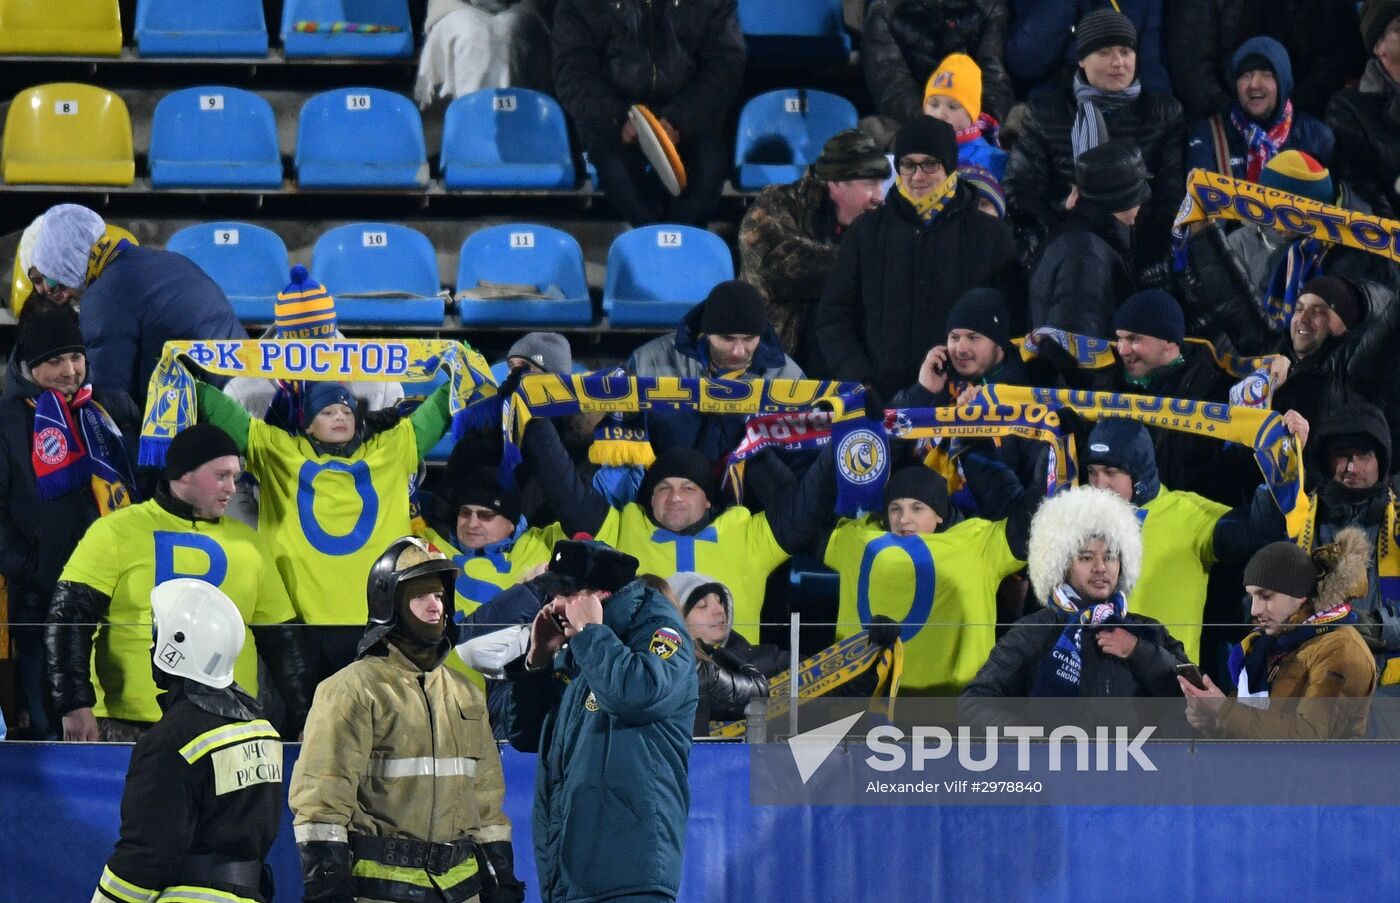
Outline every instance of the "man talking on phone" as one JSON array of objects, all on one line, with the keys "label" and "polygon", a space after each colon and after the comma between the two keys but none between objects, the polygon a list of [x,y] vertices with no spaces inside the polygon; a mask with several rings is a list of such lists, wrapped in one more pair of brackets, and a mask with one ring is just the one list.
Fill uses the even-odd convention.
[{"label": "man talking on phone", "polygon": [[528,651],[505,668],[509,691],[504,715],[510,741],[518,750],[540,753],[533,813],[533,835],[543,903],[585,900],[671,901],[678,895],[689,801],[688,759],[698,694],[693,647],[679,613],[663,595],[636,579],[638,560],[596,542],[556,542],[548,569],[556,582],[552,596],[532,620]]}]

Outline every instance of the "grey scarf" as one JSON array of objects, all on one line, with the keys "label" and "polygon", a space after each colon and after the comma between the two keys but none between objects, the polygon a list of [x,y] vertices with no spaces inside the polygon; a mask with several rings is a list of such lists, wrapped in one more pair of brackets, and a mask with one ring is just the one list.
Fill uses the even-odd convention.
[{"label": "grey scarf", "polygon": [[1111,92],[1097,88],[1084,81],[1082,70],[1075,75],[1073,87],[1077,110],[1071,133],[1072,154],[1076,160],[1083,152],[1107,142],[1110,138],[1101,109],[1110,110],[1120,109],[1136,101],[1140,95],[1142,88],[1140,82],[1135,81],[1123,91]]}]

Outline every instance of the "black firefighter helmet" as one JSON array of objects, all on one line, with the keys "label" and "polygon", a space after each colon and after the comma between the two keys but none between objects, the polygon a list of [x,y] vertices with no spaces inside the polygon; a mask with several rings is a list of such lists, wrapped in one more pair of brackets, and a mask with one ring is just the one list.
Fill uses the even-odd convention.
[{"label": "black firefighter helmet", "polygon": [[368,621],[365,632],[357,645],[357,655],[363,655],[393,629],[398,619],[397,599],[399,588],[403,583],[416,578],[436,576],[442,581],[446,635],[455,646],[456,634],[455,611],[455,586],[458,570],[446,556],[432,544],[413,536],[405,536],[394,541],[379,557],[371,567],[367,584]]}]

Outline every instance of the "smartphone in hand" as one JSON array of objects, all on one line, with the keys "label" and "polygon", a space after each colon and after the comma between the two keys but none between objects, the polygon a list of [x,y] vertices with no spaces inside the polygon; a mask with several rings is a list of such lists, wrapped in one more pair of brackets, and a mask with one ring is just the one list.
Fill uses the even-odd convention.
[{"label": "smartphone in hand", "polygon": [[1197,665],[1190,663],[1176,665],[1174,669],[1177,676],[1185,678],[1190,683],[1198,689],[1205,690],[1206,687],[1202,673]]}]

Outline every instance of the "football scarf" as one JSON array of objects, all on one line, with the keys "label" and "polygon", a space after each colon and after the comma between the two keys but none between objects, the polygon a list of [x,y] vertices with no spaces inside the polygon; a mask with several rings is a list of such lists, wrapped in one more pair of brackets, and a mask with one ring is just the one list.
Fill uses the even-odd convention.
[{"label": "football scarf", "polygon": [[85,386],[67,403],[57,391],[45,391],[33,400],[35,411],[32,451],[32,460],[41,500],[50,501],[62,497],[86,485],[91,489],[101,517],[136,500],[135,484],[119,428],[108,414],[92,397],[92,387]]}]

